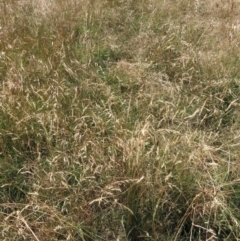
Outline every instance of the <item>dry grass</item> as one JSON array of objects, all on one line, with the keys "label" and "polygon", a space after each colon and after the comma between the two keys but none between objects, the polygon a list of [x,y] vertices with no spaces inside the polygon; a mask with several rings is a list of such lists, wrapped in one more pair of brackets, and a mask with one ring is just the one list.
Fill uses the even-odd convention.
[{"label": "dry grass", "polygon": [[93,240],[173,240],[199,240],[240,240],[239,189],[240,180],[239,149],[240,130],[239,121],[240,90],[239,51],[240,24],[239,19],[240,2],[236,0],[222,1],[207,1],[133,0],[127,1],[35,0],[31,1],[3,0],[0,4],[0,178],[0,230],[1,240],[64,240],[68,241]]}]

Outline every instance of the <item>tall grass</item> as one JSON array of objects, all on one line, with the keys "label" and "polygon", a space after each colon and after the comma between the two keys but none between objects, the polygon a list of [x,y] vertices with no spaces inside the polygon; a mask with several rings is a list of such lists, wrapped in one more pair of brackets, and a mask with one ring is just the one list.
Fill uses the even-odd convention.
[{"label": "tall grass", "polygon": [[37,0],[30,1],[4,0],[0,3],[0,223],[1,240],[61,240],[72,241],[97,240],[170,240],[174,241],[189,240],[240,240],[240,209],[239,120],[240,73],[239,46],[240,29],[239,20],[239,4],[238,0],[226,1],[182,1],[132,0],[125,1]]}]

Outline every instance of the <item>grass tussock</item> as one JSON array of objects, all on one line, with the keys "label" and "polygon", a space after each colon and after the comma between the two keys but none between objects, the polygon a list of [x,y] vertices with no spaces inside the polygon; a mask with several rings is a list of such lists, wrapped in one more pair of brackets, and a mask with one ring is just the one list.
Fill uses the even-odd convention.
[{"label": "grass tussock", "polygon": [[240,209],[239,118],[240,75],[239,44],[240,31],[239,18],[240,4],[238,0],[224,1],[178,1],[136,0],[124,1],[39,0],[29,1],[3,0],[0,4],[0,209],[0,240],[64,240],[68,241],[101,240],[169,240],[173,241],[190,240],[240,240]]}]

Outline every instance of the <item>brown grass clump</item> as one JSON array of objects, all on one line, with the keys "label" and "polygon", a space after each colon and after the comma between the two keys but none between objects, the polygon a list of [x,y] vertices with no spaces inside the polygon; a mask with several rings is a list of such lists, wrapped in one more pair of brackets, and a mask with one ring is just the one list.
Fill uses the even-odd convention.
[{"label": "brown grass clump", "polygon": [[29,1],[3,0],[0,4],[0,218],[0,240],[64,240],[68,241],[101,240],[157,240],[188,241],[240,240],[239,189],[239,143],[240,137],[239,128],[240,106],[239,38],[240,34],[239,15],[240,2],[236,0],[226,1],[159,1],[155,0],[139,1],[85,1],[77,0],[63,1],[55,0],[47,1],[39,0]]}]

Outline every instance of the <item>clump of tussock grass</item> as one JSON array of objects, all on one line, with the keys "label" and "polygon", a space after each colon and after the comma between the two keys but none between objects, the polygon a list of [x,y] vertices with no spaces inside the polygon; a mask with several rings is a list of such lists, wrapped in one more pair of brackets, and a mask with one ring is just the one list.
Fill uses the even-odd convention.
[{"label": "clump of tussock grass", "polygon": [[111,1],[34,1],[3,1],[0,10],[0,41],[0,77],[2,81],[0,89],[0,172],[0,198],[1,236],[3,240],[202,240],[239,240],[239,166],[238,162],[239,122],[239,97],[238,19],[238,2],[232,1],[225,3],[215,1],[211,3],[195,1]]}]

